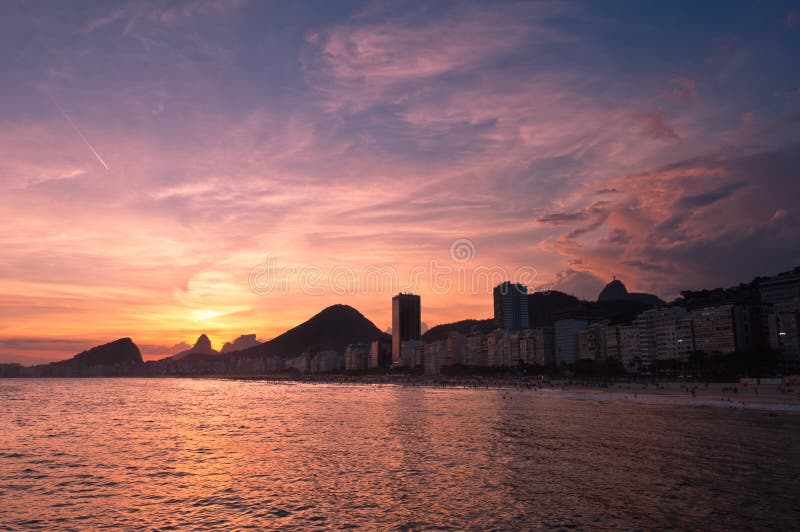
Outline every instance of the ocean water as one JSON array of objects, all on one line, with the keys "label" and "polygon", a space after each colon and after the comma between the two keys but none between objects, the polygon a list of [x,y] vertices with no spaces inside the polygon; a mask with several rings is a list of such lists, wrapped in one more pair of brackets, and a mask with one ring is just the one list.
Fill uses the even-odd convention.
[{"label": "ocean water", "polygon": [[650,404],[553,394],[541,395],[482,390],[291,384],[189,379],[89,379],[15,380],[0,380],[0,529],[93,529],[103,528],[175,530],[284,529],[467,529],[596,528],[790,529],[800,526],[800,413],[666,404]]}]

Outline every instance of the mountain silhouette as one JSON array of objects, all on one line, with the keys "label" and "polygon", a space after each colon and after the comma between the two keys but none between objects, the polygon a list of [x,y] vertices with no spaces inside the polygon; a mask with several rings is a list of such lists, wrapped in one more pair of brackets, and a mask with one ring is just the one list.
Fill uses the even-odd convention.
[{"label": "mountain silhouette", "polygon": [[599,295],[598,299],[598,303],[614,301],[632,301],[656,307],[665,306],[665,302],[653,294],[645,293],[629,292],[623,283],[616,279],[614,279],[606,285]]},{"label": "mountain silhouette", "polygon": [[138,346],[129,338],[123,338],[112,342],[91,348],[76,355],[70,359],[52,363],[51,366],[68,366],[76,368],[82,368],[100,365],[115,365],[119,364],[128,365],[143,364],[143,360]]},{"label": "mountain silhouette", "polygon": [[535,292],[528,295],[528,308],[529,322],[531,327],[535,327],[552,325],[554,321],[571,313],[585,311],[585,302],[583,302],[576,297],[556,290],[551,290],[546,292]]},{"label": "mountain silhouette", "polygon": [[260,345],[261,342],[258,341],[255,334],[249,334],[245,335],[241,335],[232,342],[226,342],[220,351],[220,353],[225,353],[239,351]]},{"label": "mountain silhouette", "polygon": [[342,354],[349,343],[370,342],[380,338],[389,336],[382,332],[369,320],[353,307],[346,305],[338,304],[326,308],[305,322],[262,344],[236,353],[242,356],[275,356],[292,357],[307,352],[325,349],[333,349]]},{"label": "mountain silhouette", "polygon": [[452,332],[456,332],[467,335],[474,332],[479,333],[484,333],[489,332],[494,329],[494,321],[491,317],[487,319],[468,319],[455,322],[437,325],[426,331],[422,336],[422,340],[426,342],[432,342],[445,339]]},{"label": "mountain silhouette", "polygon": [[217,355],[220,353],[212,349],[209,338],[205,334],[201,334],[192,348],[178,353],[166,359],[175,361],[185,359],[193,355]]}]

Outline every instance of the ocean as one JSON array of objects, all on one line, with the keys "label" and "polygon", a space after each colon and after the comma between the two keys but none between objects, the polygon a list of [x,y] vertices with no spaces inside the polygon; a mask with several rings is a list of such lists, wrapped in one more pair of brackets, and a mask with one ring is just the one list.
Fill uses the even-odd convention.
[{"label": "ocean", "polygon": [[569,528],[792,529],[800,524],[800,412],[636,402],[554,393],[545,395],[508,391],[364,385],[304,384],[205,379],[117,379],[0,379],[0,529],[93,530],[101,528],[169,530],[292,529],[440,530]]}]

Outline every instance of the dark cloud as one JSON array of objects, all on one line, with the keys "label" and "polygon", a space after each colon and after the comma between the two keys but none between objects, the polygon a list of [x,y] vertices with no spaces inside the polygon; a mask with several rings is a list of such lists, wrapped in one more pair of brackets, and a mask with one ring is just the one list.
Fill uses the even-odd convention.
[{"label": "dark cloud", "polygon": [[732,194],[743,187],[745,183],[731,183],[723,186],[718,189],[705,192],[698,194],[685,196],[678,201],[678,206],[682,208],[694,208],[708,206],[730,196]]},{"label": "dark cloud", "polygon": [[609,232],[608,236],[604,241],[605,243],[623,245],[627,244],[631,241],[632,237],[625,229],[619,228],[614,228]]},{"label": "dark cloud", "polygon": [[552,225],[563,225],[567,223],[582,220],[586,218],[586,213],[582,211],[574,212],[553,213],[541,216],[536,220],[541,223]]},{"label": "dark cloud", "polygon": [[[800,197],[800,144],[783,149],[736,156],[715,154],[683,161],[615,180],[613,185],[624,192],[616,201],[573,211],[572,223],[567,223],[557,245],[559,252],[571,259],[581,260],[585,270],[623,273],[639,286],[667,298],[673,297],[680,289],[729,285],[792,268],[800,263],[800,208],[794,198]],[[605,240],[593,241],[585,236],[588,231],[605,227],[612,219],[613,223]]]},{"label": "dark cloud", "polygon": [[536,220],[540,223],[551,225],[567,225],[573,222],[588,221],[589,223],[578,227],[572,230],[568,233],[567,237],[571,239],[592,231],[602,225],[608,217],[608,210],[606,206],[608,202],[604,201],[597,201],[585,209],[579,211],[569,212],[553,213],[541,216]]}]

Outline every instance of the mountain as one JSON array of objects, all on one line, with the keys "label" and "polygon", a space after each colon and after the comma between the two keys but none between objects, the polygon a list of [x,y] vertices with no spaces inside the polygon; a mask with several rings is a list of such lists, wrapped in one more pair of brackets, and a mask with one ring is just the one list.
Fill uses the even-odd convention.
[{"label": "mountain", "polygon": [[628,298],[628,293],[627,289],[623,283],[615,278],[603,288],[598,297],[598,301],[609,301],[624,300]]},{"label": "mountain", "polygon": [[98,346],[92,348],[76,355],[70,359],[49,364],[49,366],[68,366],[78,368],[82,368],[100,365],[132,365],[143,364],[143,360],[139,349],[133,341],[129,338],[123,338],[112,342]]},{"label": "mountain", "polygon": [[643,293],[629,292],[623,283],[615,278],[611,282],[607,284],[601,292],[598,298],[598,302],[619,301],[633,301],[654,307],[665,306],[665,302],[653,294]]},{"label": "mountain", "polygon": [[333,349],[343,354],[347,344],[361,342],[370,342],[377,339],[389,336],[379,330],[373,323],[351,306],[338,304],[326,308],[303,323],[270,340],[259,345],[239,352],[239,356],[270,356],[275,355],[287,357],[293,357],[307,351],[323,349]]},{"label": "mountain", "polygon": [[489,332],[494,329],[494,320],[490,318],[486,319],[468,319],[450,323],[437,325],[422,334],[422,340],[426,342],[433,342],[447,338],[449,332],[456,332],[467,335],[473,332],[477,332],[482,333]]},{"label": "mountain", "polygon": [[260,345],[261,342],[258,341],[255,334],[249,334],[245,335],[241,335],[232,342],[226,342],[220,351],[220,353],[225,353],[243,350]]},{"label": "mountain", "polygon": [[528,306],[529,322],[531,327],[535,327],[548,325],[552,325],[555,320],[571,313],[583,313],[586,309],[586,302],[583,302],[575,296],[554,290],[544,292],[536,292],[528,295]]},{"label": "mountain", "polygon": [[218,355],[219,353],[212,348],[209,338],[205,334],[201,334],[192,348],[178,353],[166,359],[175,361],[185,359],[193,355]]}]

